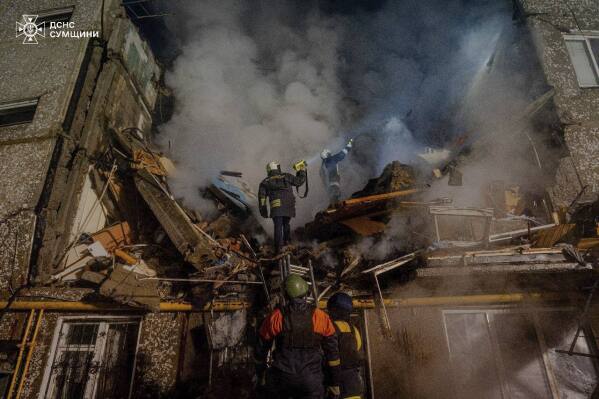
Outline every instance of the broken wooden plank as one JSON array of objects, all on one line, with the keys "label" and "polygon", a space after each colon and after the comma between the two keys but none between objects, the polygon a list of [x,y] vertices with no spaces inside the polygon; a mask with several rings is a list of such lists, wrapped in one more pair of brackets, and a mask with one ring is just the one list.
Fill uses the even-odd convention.
[{"label": "broken wooden plank", "polygon": [[146,170],[140,170],[134,178],[135,184],[138,190],[158,220],[173,243],[186,260],[199,270],[203,270],[207,262],[218,260],[213,250],[213,244],[206,236],[201,234],[198,230],[192,223],[189,217],[177,203],[168,195],[164,186],[158,181]]},{"label": "broken wooden plank", "polygon": [[358,234],[364,236],[369,236],[381,233],[385,230],[386,224],[378,221],[374,221],[366,217],[358,217],[341,221],[340,223],[348,227]]},{"label": "broken wooden plank", "polygon": [[534,246],[544,248],[553,246],[560,240],[570,234],[576,226],[575,224],[562,224],[540,231],[535,234],[536,241]]}]

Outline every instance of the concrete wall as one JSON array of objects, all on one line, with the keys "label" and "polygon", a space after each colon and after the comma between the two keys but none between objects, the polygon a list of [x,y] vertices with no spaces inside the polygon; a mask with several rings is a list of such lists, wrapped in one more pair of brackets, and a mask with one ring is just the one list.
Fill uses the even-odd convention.
[{"label": "concrete wall", "polygon": [[577,31],[599,31],[599,2],[592,0],[565,1],[557,0],[528,0],[520,2],[530,28],[534,34],[541,62],[548,84],[554,87],[556,93],[554,99],[557,112],[564,129],[564,141],[571,155],[562,160],[556,178],[556,185],[549,191],[556,206],[568,206],[584,186],[588,186],[584,199],[593,200],[599,192],[599,117],[599,88],[580,88],[563,39],[564,32]]},{"label": "concrete wall", "polygon": [[[182,328],[186,315],[173,313],[149,314],[142,319],[137,355],[132,398],[167,398],[175,390],[179,358],[179,350]],[[35,350],[32,357],[28,375],[22,391],[22,398],[31,399],[37,399],[41,386],[43,377],[51,351],[51,346],[58,320],[61,316],[78,317],[89,317],[90,313],[68,313],[46,312],[42,321]],[[11,312],[1,319],[0,326],[0,339],[21,340],[28,312]],[[121,311],[112,316],[124,316]],[[101,316],[111,316],[105,313]]]},{"label": "concrete wall", "polygon": [[[106,147],[110,129],[118,130],[133,126],[147,131],[151,125],[151,114],[157,95],[160,70],[149,48],[140,37],[117,0],[69,1],[61,0],[10,1],[0,4],[0,52],[7,55],[0,58],[0,103],[33,98],[40,98],[33,123],[0,128],[0,185],[7,188],[0,191],[0,282],[0,292],[11,282],[15,287],[25,283],[29,264],[33,263],[33,282],[43,282],[56,271],[56,261],[67,247],[83,184],[93,156]],[[21,21],[23,14],[35,14],[47,10],[71,5],[75,7],[71,19],[77,31],[98,31],[101,38],[50,37],[48,28],[45,37],[38,37],[38,44],[22,44],[23,37],[15,38],[15,21]],[[104,4],[103,19],[99,18]]]},{"label": "concrete wall", "polygon": [[[38,45],[24,45],[21,38],[15,38],[15,21],[22,21],[22,14],[32,14],[38,11],[70,5],[75,2],[62,0],[26,1],[7,0],[0,5],[0,63],[0,103],[33,98],[40,98],[33,123],[0,128],[0,187],[0,243],[0,291],[10,279],[4,278],[7,270],[17,270],[17,277],[13,277],[13,285],[18,286],[24,282],[35,220],[35,208],[39,200],[55,146],[57,134],[61,129],[89,39],[68,39],[40,40]],[[99,1],[77,1],[72,20],[84,29],[97,28]]]},{"label": "concrete wall", "polygon": [[[69,237],[74,227],[72,223],[77,209],[79,197],[89,167],[93,165],[92,157],[101,155],[106,149],[111,139],[111,131],[118,131],[130,127],[136,127],[147,132],[152,124],[151,112],[155,103],[145,100],[138,88],[123,59],[124,42],[132,35],[137,35],[135,28],[127,18],[116,18],[112,33],[108,42],[108,58],[102,63],[100,48],[92,54],[88,68],[90,77],[88,85],[84,86],[84,92],[89,91],[88,105],[76,113],[82,117],[81,129],[72,133],[78,136],[78,146],[65,142],[65,148],[60,173],[52,186],[45,215],[48,221],[39,252],[36,277],[40,281],[44,281],[48,276],[60,270],[61,266],[56,260],[69,245]],[[155,85],[156,80],[149,81],[156,91]],[[93,74],[97,69],[98,75]]]}]

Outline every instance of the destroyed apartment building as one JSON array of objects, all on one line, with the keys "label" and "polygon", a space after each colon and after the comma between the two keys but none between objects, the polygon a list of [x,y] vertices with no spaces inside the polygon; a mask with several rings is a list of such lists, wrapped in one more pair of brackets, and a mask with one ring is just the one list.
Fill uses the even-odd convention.
[{"label": "destroyed apartment building", "polygon": [[[599,315],[596,305],[599,255],[599,5],[590,1],[527,0],[514,2],[514,29],[503,34],[526,39],[500,41],[470,100],[492,89],[498,77],[516,64],[531,70],[529,104],[500,128],[518,142],[539,179],[524,184],[505,181],[485,181],[486,207],[457,205],[450,194],[437,195],[448,187],[459,187],[468,162],[486,155],[480,142],[493,139],[465,137],[448,146],[450,161],[427,168],[391,162],[359,192],[315,213],[314,220],[296,230],[298,241],[277,256],[253,213],[257,189],[246,184],[240,172],[223,171],[202,193],[219,211],[210,217],[187,207],[170,191],[168,181],[178,166],[155,146],[156,127],[167,119],[173,96],[163,81],[164,68],[142,34],[145,8],[117,0],[29,0],[0,3],[0,80],[0,184],[0,398],[246,398],[254,397],[254,350],[259,322],[282,301],[281,280],[290,273],[300,274],[311,283],[310,299],[323,308],[329,295],[342,289],[354,295],[355,322],[361,329],[366,356],[363,374],[369,398],[599,398]],[[72,40],[38,37],[34,50],[14,35],[14,23],[26,15],[36,15],[37,23],[64,22],[99,34]],[[545,161],[544,147],[559,154],[557,162]]]}]

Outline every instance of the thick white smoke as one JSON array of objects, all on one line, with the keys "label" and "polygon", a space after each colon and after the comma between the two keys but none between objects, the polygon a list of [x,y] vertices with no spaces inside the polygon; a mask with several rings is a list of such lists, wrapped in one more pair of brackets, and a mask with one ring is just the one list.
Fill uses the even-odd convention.
[{"label": "thick white smoke", "polygon": [[[297,226],[307,221],[328,202],[319,177],[320,151],[325,147],[338,152],[349,137],[357,136],[355,149],[341,165],[342,195],[347,196],[361,188],[367,179],[376,176],[388,162],[399,160],[405,163],[413,161],[424,146],[444,146],[458,134],[492,135],[500,124],[530,99],[520,68],[505,67],[491,90],[481,90],[481,76],[502,42],[509,46],[518,41],[505,32],[514,31],[509,1],[415,0],[379,2],[368,10],[349,6],[341,12],[336,6],[324,13],[321,5],[328,2],[257,0],[203,0],[175,2],[173,28],[180,40],[180,54],[166,75],[166,82],[174,91],[176,101],[174,117],[161,128],[160,139],[178,166],[178,173],[169,181],[176,195],[183,198],[188,205],[202,209],[206,205],[198,191],[222,170],[242,171],[245,179],[256,191],[268,161],[278,160],[285,171],[291,171],[291,164],[300,159],[312,160],[309,170],[310,192],[308,199],[298,201]],[[490,167],[478,167],[463,177],[471,193],[480,192],[479,182],[521,174],[522,167],[499,168],[494,164]],[[515,140],[507,139],[507,155]],[[489,171],[502,171],[502,176],[492,177]],[[498,148],[494,142],[491,153]]]},{"label": "thick white smoke", "polygon": [[[285,7],[260,7],[260,3],[232,0],[203,0],[184,5],[187,24],[183,47],[171,70],[166,75],[166,83],[173,89],[176,96],[175,114],[169,122],[161,127],[163,143],[170,142],[170,153],[179,170],[170,182],[175,192],[191,206],[203,207],[198,191],[222,170],[242,171],[244,178],[257,192],[258,183],[265,177],[265,164],[276,159],[285,171],[290,171],[293,162],[314,156],[333,139],[340,124],[342,91],[337,77],[338,47],[340,28],[335,22],[314,12],[288,24]],[[310,206],[321,207],[326,203],[318,176],[318,165],[311,168]],[[299,218],[306,220],[311,214],[311,207],[298,203]]]}]

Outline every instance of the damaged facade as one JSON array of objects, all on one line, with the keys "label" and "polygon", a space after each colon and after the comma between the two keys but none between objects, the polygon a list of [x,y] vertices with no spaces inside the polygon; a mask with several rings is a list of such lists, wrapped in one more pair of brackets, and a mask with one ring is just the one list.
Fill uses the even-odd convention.
[{"label": "damaged facade", "polygon": [[[426,194],[433,179],[449,175],[451,185],[461,185],[462,151],[454,151],[455,160],[425,176],[396,161],[361,191],[317,214],[314,221],[295,232],[304,241],[278,257],[255,237],[263,234],[250,209],[255,197],[236,172],[225,172],[202,194],[216,203],[221,216],[209,219],[175,200],[167,185],[173,164],[152,146],[153,128],[162,121],[160,103],[167,90],[162,83],[162,69],[119,1],[12,1],[4,7],[0,35],[3,57],[0,61],[0,149],[4,161],[0,167],[0,288],[3,308],[0,321],[0,396],[7,398],[104,397],[132,398],[185,397],[252,397],[254,329],[266,312],[281,301],[281,276],[298,272],[313,283],[311,297],[323,307],[329,294],[341,288],[354,294],[355,318],[364,335],[367,361],[363,370],[369,397],[585,398],[597,394],[599,321],[588,287],[596,287],[599,175],[599,6],[588,1],[566,3],[550,0],[515,2],[515,20],[522,34],[531,35],[529,61],[536,74],[529,107],[517,118],[531,118],[543,139],[555,143],[561,155],[556,165],[542,163],[541,172],[550,182],[533,190],[506,182],[488,182],[488,208],[454,206],[451,198],[428,198]],[[99,31],[99,38],[61,39],[40,38],[34,50],[14,38],[13,25],[25,13],[74,22],[76,28]],[[489,75],[515,54],[508,48],[497,49]],[[383,260],[367,256],[385,241],[392,247]]]},{"label": "damaged facade", "polygon": [[[109,186],[110,177],[123,171],[114,159],[106,158],[112,134],[128,129],[149,134],[158,95],[161,70],[148,47],[117,1],[27,1],[3,3],[2,24],[2,71],[1,151],[3,155],[1,215],[2,247],[0,281],[5,308],[12,303],[14,308],[2,311],[2,352],[0,378],[0,394],[4,397],[152,397],[171,389],[177,376],[180,338],[185,322],[178,313],[144,314],[113,306],[103,311],[100,297],[93,298],[95,288],[69,287],[69,283],[82,277],[82,268],[92,257],[86,246],[79,245],[80,234],[91,234],[116,223],[115,217],[127,211],[107,208],[108,201],[101,201],[123,187]],[[72,22],[76,30],[100,32],[97,38],[41,38],[33,48],[14,38],[14,21],[20,21],[23,14],[37,15],[46,22]],[[141,299],[145,306],[158,308],[160,300],[154,286],[153,301]],[[115,242],[115,247],[133,243],[118,240],[110,231],[104,243]],[[105,274],[100,274],[100,282],[111,283]],[[132,238],[130,230],[121,233],[127,239]],[[116,249],[99,245],[99,251]],[[102,242],[101,237],[88,242]],[[26,305],[20,301],[36,301]]]}]

